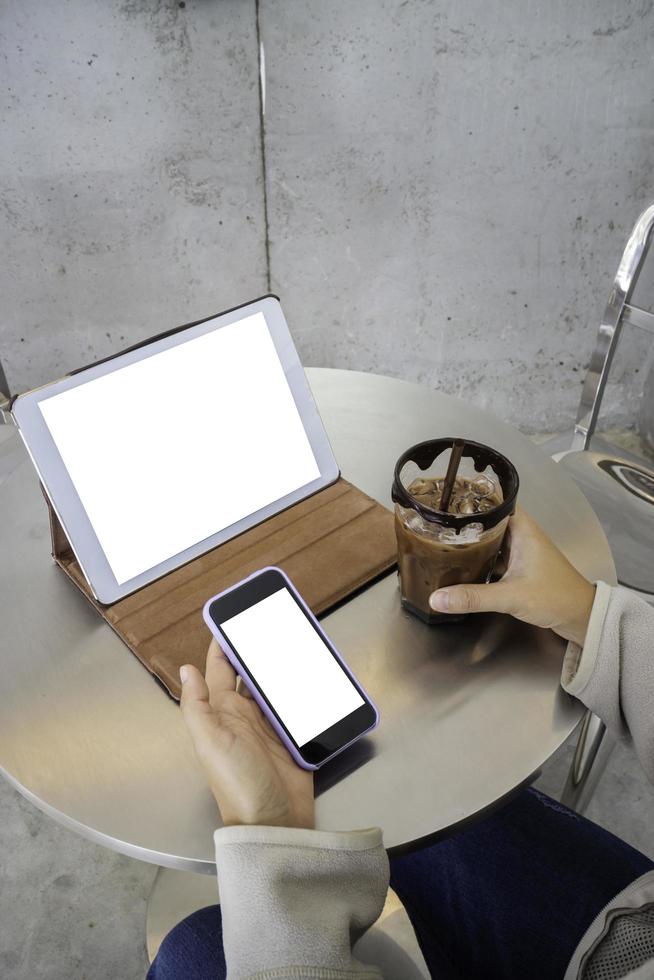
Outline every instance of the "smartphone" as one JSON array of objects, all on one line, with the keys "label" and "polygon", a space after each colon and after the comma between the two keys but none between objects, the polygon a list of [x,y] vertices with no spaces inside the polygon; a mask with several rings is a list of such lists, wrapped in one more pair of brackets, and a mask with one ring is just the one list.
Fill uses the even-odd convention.
[{"label": "smartphone", "polygon": [[227,657],[298,764],[314,771],[377,726],[379,718],[376,707],[347,666],[285,573],[277,567],[266,567],[207,601],[204,607],[204,619]]}]

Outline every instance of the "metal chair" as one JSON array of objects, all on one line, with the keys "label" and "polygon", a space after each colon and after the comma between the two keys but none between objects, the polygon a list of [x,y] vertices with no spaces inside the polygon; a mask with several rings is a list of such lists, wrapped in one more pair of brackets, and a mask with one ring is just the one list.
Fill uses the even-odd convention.
[{"label": "metal chair", "polygon": [[[633,305],[631,300],[637,281],[650,247],[654,225],[654,203],[640,215],[627,242],[608,300],[584,383],[570,449],[553,455],[580,487],[593,507],[605,531],[613,552],[619,583],[654,604],[654,471],[645,460],[616,449],[604,440],[594,436],[610,369],[623,326],[628,324],[654,333],[654,314]],[[573,762],[561,800],[580,812],[586,808],[614,745],[601,720],[588,710],[583,720]]]},{"label": "metal chair", "polygon": [[654,203],[641,214],[628,240],[609,297],[583,387],[571,448],[554,456],[585,493],[603,526],[613,552],[619,583],[654,604],[654,470],[646,461],[616,449],[603,440],[593,439],[611,364],[624,324],[630,324],[654,334],[654,314],[632,305],[631,298],[650,247],[654,225]]}]

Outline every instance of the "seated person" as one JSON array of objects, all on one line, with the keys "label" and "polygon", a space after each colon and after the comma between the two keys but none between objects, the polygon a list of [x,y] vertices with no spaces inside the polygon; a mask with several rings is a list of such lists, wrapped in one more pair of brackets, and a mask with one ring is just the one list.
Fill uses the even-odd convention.
[{"label": "seated person", "polygon": [[[326,832],[315,831],[312,774],[297,767],[246,690],[237,691],[236,676],[214,641],[208,652],[205,678],[191,666],[182,668],[184,718],[225,825],[214,834],[222,905],[200,910],[178,925],[166,938],[148,974],[149,980],[183,980],[322,978],[333,980],[379,978],[379,971],[354,959],[351,946],[380,915],[389,882],[389,864],[379,829]],[[537,791],[528,788],[497,812],[433,846],[390,860],[390,882],[407,909],[432,976],[438,979],[525,980],[642,980],[654,977],[654,863],[625,843]],[[448,612],[500,611],[556,632],[570,641],[563,664],[562,685],[600,716],[615,736],[632,739],[642,766],[654,782],[654,609],[623,589],[588,582],[571,565],[533,520],[520,511],[510,521],[510,555],[506,573],[496,584],[451,586],[432,595],[433,608]]]}]

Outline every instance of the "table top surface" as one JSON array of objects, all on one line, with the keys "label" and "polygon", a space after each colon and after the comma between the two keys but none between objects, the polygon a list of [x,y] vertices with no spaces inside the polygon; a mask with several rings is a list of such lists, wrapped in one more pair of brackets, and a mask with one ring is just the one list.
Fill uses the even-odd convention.
[{"label": "table top surface", "polygon": [[[0,600],[2,683],[0,690],[0,767],[5,776],[29,799],[61,823],[110,848],[168,867],[210,872],[214,870],[212,831],[220,824],[217,809],[199,769],[178,708],[51,560],[47,514],[35,472],[14,430],[0,431]],[[380,728],[316,775],[317,827],[329,830],[382,825],[388,848],[403,847],[450,830],[491,807],[535,773],[576,727],[583,709],[558,686],[564,644],[550,632],[524,626],[507,617],[482,615],[460,624],[428,627],[400,608],[396,574],[391,574],[322,619],[326,630],[380,708]],[[526,437],[483,410],[427,388],[389,378],[339,370],[311,369],[307,374],[343,476],[389,507],[393,463],[405,448],[427,438],[458,435],[492,445],[511,458],[521,475],[520,503],[542,524],[570,559],[588,578],[616,581],[609,545],[589,504],[564,471]]]}]

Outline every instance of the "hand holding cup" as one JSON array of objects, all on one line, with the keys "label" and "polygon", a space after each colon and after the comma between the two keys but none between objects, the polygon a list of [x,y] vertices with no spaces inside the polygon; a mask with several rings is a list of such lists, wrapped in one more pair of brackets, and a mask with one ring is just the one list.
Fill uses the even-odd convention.
[{"label": "hand holding cup", "polygon": [[510,520],[504,548],[508,550],[507,570],[499,581],[486,584],[458,584],[437,590],[430,596],[430,606],[436,612],[449,615],[458,615],[477,612],[499,612],[509,614],[527,623],[552,630],[564,638],[583,646],[596,588],[580,574],[533,519],[519,508]]}]

